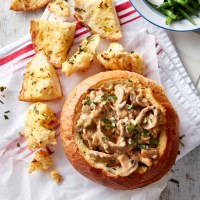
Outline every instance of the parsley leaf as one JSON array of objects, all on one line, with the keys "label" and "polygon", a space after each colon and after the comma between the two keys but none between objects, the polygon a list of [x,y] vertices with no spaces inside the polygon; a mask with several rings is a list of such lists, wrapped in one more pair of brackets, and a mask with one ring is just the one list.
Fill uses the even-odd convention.
[{"label": "parsley leaf", "polygon": [[91,106],[92,102],[88,96],[86,98],[86,104],[89,106]]},{"label": "parsley leaf", "polygon": [[107,101],[107,102],[112,100],[116,100],[114,101],[118,100],[117,96],[111,94],[107,94],[109,95],[103,96],[105,95],[101,96],[101,100],[103,101]]},{"label": "parsley leaf", "polygon": [[171,178],[169,181],[178,185],[176,186],[179,187],[179,181],[175,179]]},{"label": "parsley leaf", "polygon": [[132,104],[127,106],[127,110],[130,110],[135,108],[135,106],[136,105]]}]

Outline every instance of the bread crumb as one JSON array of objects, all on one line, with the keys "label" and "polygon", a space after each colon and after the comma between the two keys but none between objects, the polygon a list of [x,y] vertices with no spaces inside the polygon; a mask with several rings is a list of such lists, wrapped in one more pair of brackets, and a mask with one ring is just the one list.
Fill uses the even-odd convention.
[{"label": "bread crumb", "polygon": [[57,184],[61,182],[63,178],[62,177],[59,172],[55,169],[54,169],[50,171],[50,176],[52,180],[55,180],[53,181]]},{"label": "bread crumb", "polygon": [[43,150],[39,150],[39,151],[35,153],[35,156],[33,160],[30,164],[29,169],[29,173],[32,173],[34,171],[46,171],[53,163],[53,161],[48,152]]}]

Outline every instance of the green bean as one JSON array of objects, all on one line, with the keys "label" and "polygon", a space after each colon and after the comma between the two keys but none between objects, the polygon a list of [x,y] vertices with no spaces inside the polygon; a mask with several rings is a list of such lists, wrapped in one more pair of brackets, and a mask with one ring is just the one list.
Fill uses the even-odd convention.
[{"label": "green bean", "polygon": [[174,20],[172,18],[168,17],[167,17],[165,22],[167,26],[168,25]]},{"label": "green bean", "polygon": [[180,8],[177,8],[177,9],[181,15],[182,15],[187,19],[194,25],[196,25],[195,21],[192,19],[193,18],[189,16],[185,11]]},{"label": "green bean", "polygon": [[176,16],[171,10],[167,9],[161,9],[166,15],[167,16],[173,19],[174,21],[176,18]]},{"label": "green bean", "polygon": [[146,0],[150,5],[154,7],[158,12],[167,17],[165,22],[167,26],[168,25],[174,22],[179,20],[186,19],[194,25],[196,25],[195,20],[194,22],[193,16],[199,17],[200,5],[200,0],[164,0],[164,1],[161,5],[157,6],[149,2],[149,0]]},{"label": "green bean", "polygon": [[173,0],[178,3],[189,11],[193,14],[198,17],[199,16],[197,12],[183,1],[184,0]]},{"label": "green bean", "polygon": [[164,3],[157,7],[157,8],[161,9],[170,7],[170,4],[168,2],[164,2]]}]

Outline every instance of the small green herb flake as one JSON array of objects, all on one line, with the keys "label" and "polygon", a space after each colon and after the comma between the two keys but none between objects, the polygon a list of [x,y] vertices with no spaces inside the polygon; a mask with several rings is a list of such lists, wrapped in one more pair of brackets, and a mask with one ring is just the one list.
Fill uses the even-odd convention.
[{"label": "small green herb flake", "polygon": [[36,114],[39,114],[39,110],[37,110],[36,106],[34,106],[34,110]]},{"label": "small green herb flake", "polygon": [[131,138],[129,138],[127,142],[128,142],[129,145],[132,145],[133,142]]},{"label": "small green herb flake", "polygon": [[134,128],[133,128],[131,124],[130,124],[126,126],[126,128],[129,134],[132,133]]},{"label": "small green herb flake", "polygon": [[6,87],[4,86],[0,86],[0,90],[2,93],[5,89],[6,91]]},{"label": "small green herb flake", "polygon": [[0,103],[4,104],[4,102],[0,100]]},{"label": "small green herb flake", "polygon": [[152,147],[156,147],[158,145],[159,141],[154,139],[151,139],[150,142],[150,146]]},{"label": "small green herb flake", "polygon": [[5,121],[6,120],[10,119],[9,118],[8,116],[4,114]]},{"label": "small green herb flake", "polygon": [[89,106],[91,106],[92,102],[88,96],[86,98],[86,104]]},{"label": "small green herb flake", "polygon": [[176,184],[177,186],[178,188],[179,186],[179,181],[175,179],[171,178],[169,181]]},{"label": "small green herb flake", "polygon": [[104,142],[108,139],[106,137],[102,137],[102,141]]},{"label": "small green herb flake", "polygon": [[129,105],[127,106],[127,110],[130,110],[135,108],[134,104]]},{"label": "small green herb flake", "polygon": [[144,129],[143,131],[142,129],[141,135],[144,136],[149,136],[149,132],[148,131]]},{"label": "small green herb flake", "polygon": [[111,121],[110,120],[105,118],[101,118],[101,121],[105,123],[103,124],[111,124]]},{"label": "small green herb flake", "polygon": [[6,114],[10,113],[9,109],[8,111],[3,112]]},{"label": "small green herb flake", "polygon": [[107,101],[107,102],[112,100],[116,100],[115,101],[119,99],[114,95],[108,94],[110,95],[103,96],[105,95],[101,96],[101,100],[103,101]]},{"label": "small green herb flake", "polygon": [[186,136],[184,135],[183,135],[179,137],[179,140],[181,140]]},{"label": "small green herb flake", "polygon": [[116,123],[114,122],[112,122],[111,127],[114,128],[116,127]]},{"label": "small green herb flake", "polygon": [[30,76],[33,77],[34,75],[33,71],[32,73],[31,71]]},{"label": "small green herb flake", "polygon": [[143,145],[137,144],[137,148],[146,150],[148,147],[147,145]]}]

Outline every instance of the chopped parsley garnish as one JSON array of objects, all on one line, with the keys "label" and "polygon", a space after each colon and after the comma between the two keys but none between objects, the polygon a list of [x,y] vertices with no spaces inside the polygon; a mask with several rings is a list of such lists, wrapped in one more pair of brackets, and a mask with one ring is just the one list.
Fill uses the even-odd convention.
[{"label": "chopped parsley garnish", "polygon": [[106,137],[102,137],[102,141],[104,142],[108,139]]},{"label": "chopped parsley garnish", "polygon": [[169,181],[176,184],[177,186],[178,188],[179,186],[179,181],[175,179],[171,178]]},{"label": "chopped parsley garnish", "polygon": [[86,98],[86,104],[89,106],[91,106],[92,102],[88,96]]},{"label": "chopped parsley garnish", "polygon": [[184,135],[183,135],[179,137],[179,140],[181,140],[186,136]]},{"label": "chopped parsley garnish", "polygon": [[104,124],[103,129],[106,130],[108,126],[109,127],[114,128],[116,127],[116,123],[115,122],[111,122],[110,120],[105,118],[101,118],[101,120]]},{"label": "chopped parsley garnish", "polygon": [[138,144],[137,144],[136,148],[143,149],[145,150],[148,149],[148,145]]},{"label": "chopped parsley garnish", "polygon": [[116,100],[114,101],[118,100],[117,96],[111,94],[107,94],[109,95],[103,96],[105,95],[101,96],[101,100],[103,101],[107,101],[107,102],[112,100]]},{"label": "chopped parsley garnish", "polygon": [[89,106],[91,106],[92,103],[96,105],[98,104],[98,102],[92,101],[90,99],[87,95],[86,98],[86,104]]},{"label": "chopped parsley garnish", "polygon": [[130,110],[135,108],[135,106],[136,105],[132,104],[128,106],[127,105],[127,110]]},{"label": "chopped parsley garnish", "polygon": [[6,114],[10,113],[9,109],[8,111],[3,112]]},{"label": "chopped parsley garnish", "polygon": [[150,146],[152,147],[156,147],[158,145],[159,141],[154,139],[150,139]]},{"label": "chopped parsley garnish", "polygon": [[103,118],[100,120],[104,122],[104,124],[111,124],[111,121],[109,119]]},{"label": "chopped parsley garnish", "polygon": [[4,104],[4,102],[0,100],[0,103]]},{"label": "chopped parsley garnish", "polygon": [[0,86],[0,90],[2,93],[5,89],[6,91],[6,87],[4,86]]},{"label": "chopped parsley garnish", "polygon": [[134,127],[130,124],[128,124],[126,127],[127,130],[130,135],[133,131],[134,129]]},{"label": "chopped parsley garnish", "polygon": [[149,136],[149,132],[147,130],[143,129],[141,133],[142,136]]},{"label": "chopped parsley garnish", "polygon": [[6,120],[10,119],[9,118],[8,116],[4,114],[5,121]]},{"label": "chopped parsley garnish", "polygon": [[33,78],[34,74],[33,71],[31,74],[30,72],[30,76],[32,76]]}]

